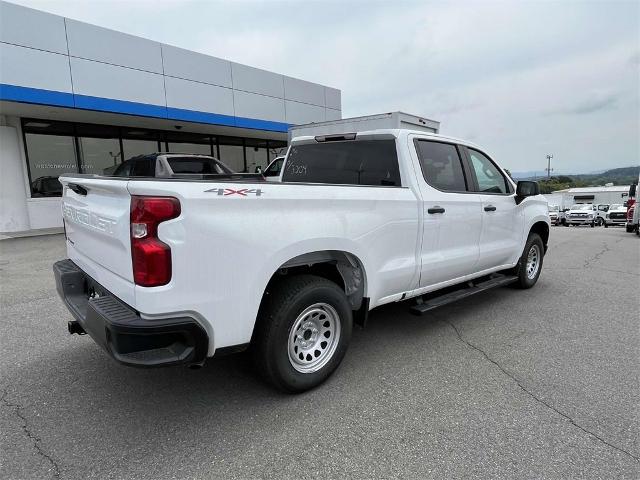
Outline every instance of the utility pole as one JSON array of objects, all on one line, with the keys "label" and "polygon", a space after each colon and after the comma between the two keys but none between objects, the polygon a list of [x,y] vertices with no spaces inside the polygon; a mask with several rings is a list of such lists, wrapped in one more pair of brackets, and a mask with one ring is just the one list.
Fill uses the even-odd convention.
[{"label": "utility pole", "polygon": [[548,165],[546,169],[547,173],[547,178],[550,179],[550,174],[553,170],[550,166],[551,159],[553,159],[553,155],[551,154],[547,154],[546,157],[548,161]]}]

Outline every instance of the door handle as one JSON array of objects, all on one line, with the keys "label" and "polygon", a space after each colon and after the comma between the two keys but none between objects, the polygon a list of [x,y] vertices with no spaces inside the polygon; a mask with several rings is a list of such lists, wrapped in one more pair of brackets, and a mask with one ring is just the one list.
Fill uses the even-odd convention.
[{"label": "door handle", "polygon": [[436,206],[432,207],[427,209],[429,210],[427,210],[429,214],[433,214],[444,213],[445,211],[445,209],[439,206]]},{"label": "door handle", "polygon": [[496,207],[492,205],[489,205],[484,207],[484,211],[496,211]]}]

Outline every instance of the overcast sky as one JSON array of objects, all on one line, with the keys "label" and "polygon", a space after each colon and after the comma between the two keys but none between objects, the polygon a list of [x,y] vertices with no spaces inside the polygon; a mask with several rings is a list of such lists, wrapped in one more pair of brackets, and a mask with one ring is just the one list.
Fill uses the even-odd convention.
[{"label": "overcast sky", "polygon": [[546,153],[553,153],[556,172],[585,172],[640,164],[640,1],[572,2],[408,2],[308,1],[274,2],[166,0],[93,1],[63,0],[11,0],[21,4],[147,38],[339,88],[342,92],[343,117],[400,110],[442,121],[441,133],[471,140],[485,147],[500,163],[514,171],[544,170]]}]

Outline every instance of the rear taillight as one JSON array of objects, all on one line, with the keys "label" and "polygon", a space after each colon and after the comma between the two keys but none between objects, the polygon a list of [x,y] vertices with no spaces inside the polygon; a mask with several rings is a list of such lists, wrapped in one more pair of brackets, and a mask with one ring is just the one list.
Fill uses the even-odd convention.
[{"label": "rear taillight", "polygon": [[172,197],[132,196],[130,214],[131,241],[133,272],[134,283],[141,286],[150,287],[165,285],[171,280],[172,272],[171,250],[169,246],[158,239],[158,225],[162,222],[178,217],[181,211],[179,199]]}]

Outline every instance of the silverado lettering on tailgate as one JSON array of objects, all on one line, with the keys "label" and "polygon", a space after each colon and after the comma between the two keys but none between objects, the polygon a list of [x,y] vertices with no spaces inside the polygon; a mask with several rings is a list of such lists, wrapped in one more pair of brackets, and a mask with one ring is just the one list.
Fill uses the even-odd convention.
[{"label": "silverado lettering on tailgate", "polygon": [[81,224],[98,231],[113,235],[115,230],[116,220],[108,217],[102,216],[88,210],[73,207],[70,205],[63,203],[62,207],[63,213],[63,217],[70,222]]}]

